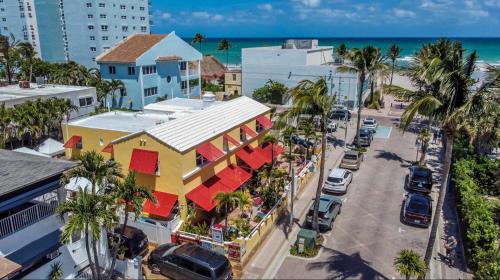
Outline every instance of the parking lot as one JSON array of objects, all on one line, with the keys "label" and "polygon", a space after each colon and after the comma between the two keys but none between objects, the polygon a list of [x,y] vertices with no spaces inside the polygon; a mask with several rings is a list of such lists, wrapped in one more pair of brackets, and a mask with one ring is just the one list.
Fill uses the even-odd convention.
[{"label": "parking lot", "polygon": [[401,278],[392,266],[393,259],[402,248],[411,248],[423,255],[428,237],[428,229],[409,226],[401,223],[400,219],[402,202],[404,198],[404,182],[410,163],[416,159],[416,149],[415,145],[416,135],[410,132],[403,133],[395,126],[397,120],[389,118],[377,118],[379,125],[385,127],[374,140],[366,155],[360,170],[355,172],[353,180],[346,195],[341,196],[343,200],[342,213],[334,223],[333,230],[325,235],[326,240],[320,255],[313,259],[306,259],[287,256],[277,271],[275,278],[291,278],[295,279],[306,278],[359,278],[366,279],[389,278]]}]

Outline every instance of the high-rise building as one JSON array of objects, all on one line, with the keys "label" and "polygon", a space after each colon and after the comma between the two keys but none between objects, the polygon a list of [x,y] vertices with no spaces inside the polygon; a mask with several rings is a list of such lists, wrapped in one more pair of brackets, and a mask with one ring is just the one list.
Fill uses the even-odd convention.
[{"label": "high-rise building", "polygon": [[0,34],[10,36],[11,33],[17,40],[30,42],[42,59],[52,62],[62,62],[71,60],[89,67],[96,67],[95,57],[131,34],[135,33],[150,34],[150,17],[149,8],[151,4],[150,0],[0,0]]}]

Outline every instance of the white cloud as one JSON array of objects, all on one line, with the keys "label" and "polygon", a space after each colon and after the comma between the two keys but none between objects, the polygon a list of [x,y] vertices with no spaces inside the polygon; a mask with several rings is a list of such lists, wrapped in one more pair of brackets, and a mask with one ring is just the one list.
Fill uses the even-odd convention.
[{"label": "white cloud", "polygon": [[164,12],[160,14],[160,17],[163,19],[168,19],[172,18],[172,15],[171,14],[167,12]]},{"label": "white cloud", "polygon": [[453,0],[422,0],[421,3],[420,7],[423,8],[433,9],[437,8],[441,8],[448,5],[452,4]]},{"label": "white cloud", "polygon": [[214,21],[220,21],[224,19],[224,16],[220,14],[217,14],[213,15],[211,19]]},{"label": "white cloud", "polygon": [[321,3],[321,0],[301,0],[301,2],[304,6],[311,7],[319,7]]},{"label": "white cloud", "polygon": [[257,6],[258,8],[258,9],[269,12],[273,11],[273,6],[269,3],[264,3],[266,4],[261,4]]},{"label": "white cloud", "polygon": [[485,5],[491,7],[495,7],[500,8],[500,0],[487,0],[486,2],[485,0]]},{"label": "white cloud", "polygon": [[196,18],[202,19],[206,19],[210,18],[210,14],[208,12],[204,11],[194,11],[196,12],[192,12],[192,16]]},{"label": "white cloud", "polygon": [[393,14],[395,17],[402,18],[412,18],[416,16],[416,14],[412,11],[396,8],[394,9],[393,10]]}]

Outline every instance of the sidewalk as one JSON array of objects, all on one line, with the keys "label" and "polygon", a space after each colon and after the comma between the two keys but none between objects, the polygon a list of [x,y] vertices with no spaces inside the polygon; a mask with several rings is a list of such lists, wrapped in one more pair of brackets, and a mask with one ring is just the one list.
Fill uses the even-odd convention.
[{"label": "sidewalk", "polygon": [[[257,252],[244,267],[241,279],[269,279],[274,276],[289,252],[289,248],[295,240],[295,237],[300,229],[301,222],[305,217],[306,211],[315,195],[319,174],[319,170],[317,170],[304,189],[297,197],[294,201],[294,212],[293,214],[295,222],[290,233],[287,233],[289,216],[284,216],[278,221],[276,227],[260,247]],[[339,164],[344,152],[344,148],[338,145],[335,149],[332,144],[328,143],[325,166],[325,179],[328,175],[330,170]],[[350,122],[347,138],[349,144],[352,140],[355,132],[355,117]],[[344,129],[340,129],[334,135],[343,140]]]},{"label": "sidewalk", "polygon": [[[464,253],[462,236],[460,232],[458,216],[456,209],[455,193],[454,188],[449,185],[445,198],[439,224],[436,241],[434,246],[433,255],[431,261],[429,274],[431,279],[472,279],[472,276],[467,270]],[[435,144],[431,143],[428,152],[427,159],[427,163],[436,175],[435,182],[440,185],[442,181],[442,161],[444,157],[444,152],[443,147],[439,144]],[[449,266],[446,261],[446,254],[444,245],[448,237],[454,236],[458,242],[457,257],[456,256],[455,266]],[[438,195],[438,191],[433,194],[434,203],[437,203]]]}]

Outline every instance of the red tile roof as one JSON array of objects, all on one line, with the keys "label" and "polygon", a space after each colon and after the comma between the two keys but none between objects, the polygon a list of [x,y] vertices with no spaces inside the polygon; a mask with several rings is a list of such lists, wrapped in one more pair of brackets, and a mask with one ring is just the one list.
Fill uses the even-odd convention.
[{"label": "red tile roof", "polygon": [[132,63],[134,63],[140,56],[167,36],[168,35],[162,34],[135,34],[128,37],[116,45],[108,51],[104,53],[97,57],[96,61],[99,62]]}]

